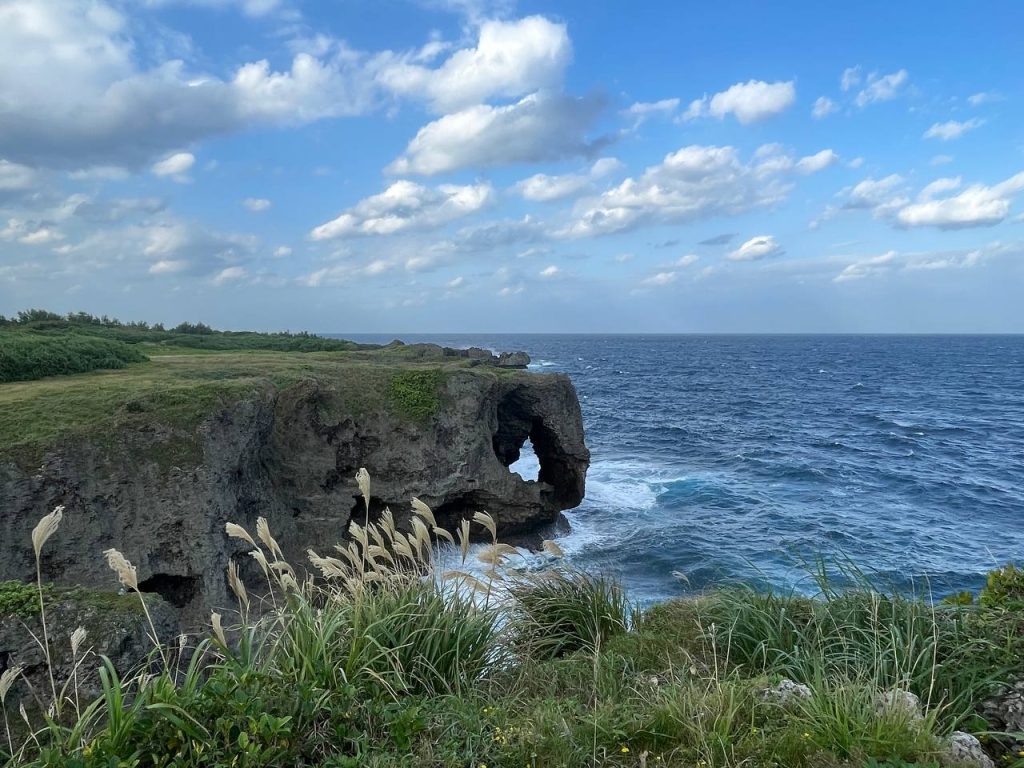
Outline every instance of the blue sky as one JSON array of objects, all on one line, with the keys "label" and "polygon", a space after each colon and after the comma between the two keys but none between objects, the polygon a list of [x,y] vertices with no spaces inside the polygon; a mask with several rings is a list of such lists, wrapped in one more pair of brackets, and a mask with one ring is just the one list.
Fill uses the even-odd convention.
[{"label": "blue sky", "polygon": [[0,0],[0,314],[34,306],[168,322],[199,319],[223,327],[351,332],[1024,332],[1024,47],[1024,7],[1017,3],[607,3],[462,0]]}]

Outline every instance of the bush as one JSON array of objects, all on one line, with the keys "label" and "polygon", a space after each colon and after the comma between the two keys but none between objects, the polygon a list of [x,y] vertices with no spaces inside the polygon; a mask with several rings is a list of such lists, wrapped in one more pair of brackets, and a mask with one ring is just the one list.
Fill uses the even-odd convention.
[{"label": "bush", "polygon": [[612,580],[579,572],[570,571],[561,573],[520,580],[511,587],[513,644],[538,658],[552,658],[581,650],[596,652],[612,637],[627,630],[629,617],[629,606],[621,587]]},{"label": "bush", "polygon": [[117,341],[73,335],[55,337],[15,332],[0,333],[0,382],[26,381],[50,376],[79,373],[100,369],[122,369],[129,363],[142,362],[148,360],[139,350]]}]

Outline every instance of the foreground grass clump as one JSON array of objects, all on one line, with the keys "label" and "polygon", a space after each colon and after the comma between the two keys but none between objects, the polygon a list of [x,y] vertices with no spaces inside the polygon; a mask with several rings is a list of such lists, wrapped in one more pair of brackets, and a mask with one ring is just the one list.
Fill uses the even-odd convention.
[{"label": "foreground grass clump", "polygon": [[[250,768],[257,766],[519,768],[599,766],[674,766],[689,768],[936,768],[952,729],[989,730],[975,713],[980,702],[1023,671],[1020,617],[1003,605],[935,606],[920,600],[880,593],[864,583],[839,593],[825,586],[816,598],[730,589],[637,612],[612,580],[560,569],[558,547],[548,541],[549,568],[539,571],[520,568],[518,551],[494,540],[494,521],[483,512],[461,523],[455,535],[437,527],[430,507],[415,499],[401,527],[387,509],[374,520],[369,513],[370,479],[362,470],[357,479],[367,505],[363,521],[350,524],[347,540],[327,553],[307,551],[314,579],[290,565],[262,517],[254,532],[230,523],[225,532],[244,547],[226,574],[239,606],[234,620],[212,613],[210,636],[157,644],[144,670],[119,670],[91,656],[83,632],[72,634],[74,670],[67,681],[59,674],[28,689],[16,665],[0,677],[6,741],[0,741],[0,764],[11,766]],[[136,570],[122,554],[111,549],[105,556],[126,591],[138,593]],[[47,540],[57,536],[63,510],[54,510],[32,534],[37,559]],[[986,736],[1001,765],[1019,768],[1024,762],[997,733]],[[48,660],[68,643],[66,628],[50,627],[39,640]],[[78,696],[78,684],[97,668],[103,694],[91,702]],[[463,565],[442,573],[435,557],[438,545],[454,547]],[[30,587],[5,588],[21,612],[28,610]],[[469,549],[474,525],[491,534],[491,543],[479,551]],[[906,691],[918,694],[923,707],[901,705]],[[41,714],[21,719],[21,704]],[[33,597],[45,608],[41,581]]]}]

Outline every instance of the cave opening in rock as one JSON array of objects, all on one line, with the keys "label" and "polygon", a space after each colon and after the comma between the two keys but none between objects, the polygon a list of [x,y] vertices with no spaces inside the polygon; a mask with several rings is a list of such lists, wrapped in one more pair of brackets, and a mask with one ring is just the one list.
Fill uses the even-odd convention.
[{"label": "cave opening in rock", "polygon": [[185,576],[162,573],[158,573],[139,583],[138,588],[140,592],[157,593],[166,601],[179,608],[183,608],[189,605],[197,596],[199,587],[198,578],[194,576]]},{"label": "cave opening in rock", "polygon": [[525,480],[539,480],[541,468],[539,457],[531,439],[527,437],[519,449],[519,458],[508,466],[509,471],[518,475]]}]

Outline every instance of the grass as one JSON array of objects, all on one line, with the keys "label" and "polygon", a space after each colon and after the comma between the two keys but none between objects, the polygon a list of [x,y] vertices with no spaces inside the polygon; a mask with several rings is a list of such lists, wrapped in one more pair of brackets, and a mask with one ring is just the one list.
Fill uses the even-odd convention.
[{"label": "grass", "polygon": [[424,424],[439,408],[441,387],[450,371],[463,370],[466,375],[488,375],[487,370],[468,368],[457,358],[441,363],[408,362],[400,351],[373,351],[296,353],[255,351],[214,352],[150,355],[149,362],[132,364],[122,370],[94,372],[0,385],[0,460],[11,460],[28,467],[38,463],[45,451],[60,441],[111,440],[123,430],[157,426],[166,428],[170,438],[158,449],[168,455],[153,456],[163,462],[188,462],[200,459],[193,428],[217,409],[242,399],[262,398],[310,379],[321,383],[318,407],[325,422],[377,411],[394,414],[413,423]]},{"label": "grass", "polygon": [[[525,577],[513,550],[493,540],[478,556],[486,566],[482,580],[465,569],[473,525],[489,532],[493,523],[485,514],[463,523],[454,537],[436,528],[431,510],[417,502],[411,523],[400,529],[388,511],[365,526],[351,524],[348,538],[329,553],[308,552],[315,581],[280,559],[280,549],[262,520],[255,536],[234,525],[227,529],[261,568],[263,580],[245,585],[228,573],[240,607],[234,621],[215,613],[212,632],[156,649],[150,663],[140,671],[121,670],[83,654],[82,677],[98,666],[103,696],[81,703],[62,680],[56,680],[54,714],[37,720],[33,735],[8,747],[9,766],[141,766],[193,768],[264,766],[441,766],[487,768],[610,766],[717,768],[936,768],[949,732],[959,727],[982,733],[1001,766],[1024,767],[1011,738],[989,733],[976,708],[1001,682],[1024,673],[1024,632],[1016,596],[1016,573],[1004,570],[970,605],[935,606],[920,598],[885,594],[863,581],[837,591],[826,584],[816,597],[729,588],[635,612],[613,581],[552,566],[546,573]],[[462,548],[463,568],[438,574],[433,554],[438,544]],[[921,712],[886,703],[885,692],[910,689],[922,696]],[[784,677],[807,685],[807,694],[787,700],[766,693]],[[9,671],[0,692],[8,716],[25,692]],[[121,583],[132,589],[134,569],[118,554],[108,556]],[[32,586],[8,589],[23,612]],[[361,473],[360,486],[368,499],[370,479]]]}]

